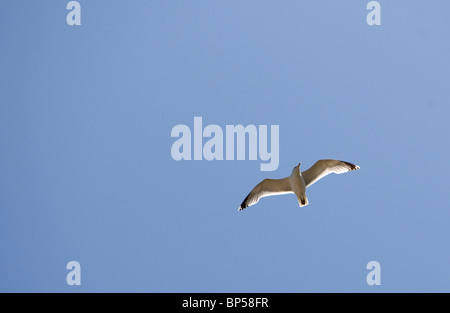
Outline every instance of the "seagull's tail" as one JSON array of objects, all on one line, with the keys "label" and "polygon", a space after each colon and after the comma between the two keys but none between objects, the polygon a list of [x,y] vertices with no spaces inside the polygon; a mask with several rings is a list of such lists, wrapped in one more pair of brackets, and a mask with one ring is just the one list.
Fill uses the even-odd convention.
[{"label": "seagull's tail", "polygon": [[298,202],[299,202],[299,206],[302,207],[308,205],[309,203],[308,199],[306,195],[305,195],[301,197],[299,197]]}]

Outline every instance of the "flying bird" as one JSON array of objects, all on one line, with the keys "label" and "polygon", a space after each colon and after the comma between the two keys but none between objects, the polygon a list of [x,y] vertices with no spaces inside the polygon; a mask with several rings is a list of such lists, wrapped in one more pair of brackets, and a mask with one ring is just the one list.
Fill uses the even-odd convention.
[{"label": "flying bird", "polygon": [[332,173],[340,174],[359,169],[359,166],[348,162],[330,159],[318,160],[311,168],[302,172],[300,170],[300,163],[295,167],[294,167],[290,176],[282,179],[265,179],[258,184],[253,189],[244,200],[238,209],[240,211],[255,204],[263,197],[286,194],[295,194],[297,198],[300,208],[309,204],[306,194],[306,188],[307,188],[322,178]]}]

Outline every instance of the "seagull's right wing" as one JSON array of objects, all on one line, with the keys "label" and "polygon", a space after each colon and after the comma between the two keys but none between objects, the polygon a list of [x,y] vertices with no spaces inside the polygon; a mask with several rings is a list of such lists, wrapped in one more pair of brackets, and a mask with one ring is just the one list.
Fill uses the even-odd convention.
[{"label": "seagull's right wing", "polygon": [[256,186],[254,188],[248,195],[241,204],[238,209],[240,211],[244,209],[257,203],[260,198],[275,195],[279,195],[284,194],[293,193],[292,188],[290,182],[290,176],[282,179],[265,179]]},{"label": "seagull's right wing", "polygon": [[305,182],[306,187],[310,186],[320,179],[328,175],[329,174],[334,173],[339,174],[354,170],[358,170],[360,167],[357,165],[348,162],[330,159],[323,159],[325,160],[320,160],[315,163],[312,167],[305,171],[301,173]]}]

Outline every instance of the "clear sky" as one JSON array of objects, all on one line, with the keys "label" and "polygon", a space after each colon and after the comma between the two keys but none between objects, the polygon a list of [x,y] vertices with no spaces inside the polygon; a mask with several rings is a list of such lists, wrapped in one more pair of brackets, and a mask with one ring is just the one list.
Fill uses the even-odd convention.
[{"label": "clear sky", "polygon": [[[391,292],[450,291],[450,205],[449,196],[450,36],[450,1],[381,1],[381,26],[370,26],[366,23],[367,1],[105,1],[81,1],[81,26],[66,25],[66,0],[35,1],[9,0],[0,3],[0,291],[53,292],[331,292]],[[275,172],[260,172],[260,161],[175,161],[171,155],[171,129],[179,123],[193,128],[194,116],[202,116],[204,125],[279,125],[279,167]],[[294,196],[269,197],[240,213],[236,210],[249,191],[263,178],[283,178],[301,161],[304,170],[323,157],[350,161],[362,167],[359,171],[327,177],[306,190],[310,204],[300,209]],[[66,280],[68,261],[78,261],[81,266],[81,286],[68,286]],[[368,286],[366,263],[377,260],[381,266],[381,286]]]}]

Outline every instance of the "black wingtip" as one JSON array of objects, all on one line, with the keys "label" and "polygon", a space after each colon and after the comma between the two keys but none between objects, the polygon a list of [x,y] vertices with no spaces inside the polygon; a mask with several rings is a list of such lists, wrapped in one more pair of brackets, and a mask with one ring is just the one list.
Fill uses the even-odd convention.
[{"label": "black wingtip", "polygon": [[360,167],[359,166],[349,162],[344,161],[340,161],[342,162],[349,166],[350,170],[351,171],[360,169]]},{"label": "black wingtip", "polygon": [[241,211],[248,207],[247,201],[248,197],[249,196],[247,196],[239,207],[238,210]]}]

